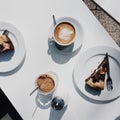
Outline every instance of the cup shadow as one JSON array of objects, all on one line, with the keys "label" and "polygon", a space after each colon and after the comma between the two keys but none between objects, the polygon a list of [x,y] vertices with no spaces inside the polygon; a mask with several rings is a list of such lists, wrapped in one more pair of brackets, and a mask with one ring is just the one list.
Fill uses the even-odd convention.
[{"label": "cup shadow", "polygon": [[58,111],[52,109],[51,107],[50,111],[50,115],[49,120],[61,120],[61,119],[63,116],[67,108],[67,106],[65,107],[61,110],[60,111],[56,110]]},{"label": "cup shadow", "polygon": [[56,44],[53,39],[54,38],[49,38],[48,41],[48,48],[49,46],[47,53],[48,51],[48,55],[51,55],[52,58],[56,63],[61,64],[67,63],[70,59],[76,55],[80,49],[75,50],[77,51],[72,52],[74,45],[74,43],[71,45],[64,48],[59,47],[61,46],[56,45]]},{"label": "cup shadow", "polygon": [[48,109],[50,107],[52,98],[53,95],[43,95],[39,93],[37,93],[35,100],[37,106],[41,109]]}]

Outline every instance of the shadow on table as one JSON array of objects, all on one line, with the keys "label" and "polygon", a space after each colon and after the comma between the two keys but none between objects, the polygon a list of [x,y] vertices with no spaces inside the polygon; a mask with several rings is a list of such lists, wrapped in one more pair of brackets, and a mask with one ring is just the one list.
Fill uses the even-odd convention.
[{"label": "shadow on table", "polygon": [[[37,106],[36,107],[32,115],[32,118],[36,112],[37,108],[43,109],[47,109],[50,108],[51,105],[52,95],[46,95],[48,96],[37,93],[35,100]],[[50,111],[50,115],[49,120],[61,120],[62,117],[67,108],[67,106],[65,107],[61,110],[60,111],[58,110],[59,111],[53,110],[51,107]]]},{"label": "shadow on table", "polygon": [[113,120],[120,120],[120,116],[118,116],[118,117]]},{"label": "shadow on table", "polygon": [[61,120],[61,119],[67,108],[67,105],[66,107],[59,111],[53,110],[51,107],[50,114],[49,120]]},{"label": "shadow on table", "polygon": [[48,109],[50,106],[52,98],[52,95],[44,95],[37,93],[36,99],[35,99],[37,106],[41,109]]},{"label": "shadow on table", "polygon": [[48,50],[48,54],[51,55],[52,58],[56,63],[61,64],[67,63],[70,59],[76,55],[80,49],[80,48],[73,52],[72,51],[72,50],[74,46],[74,44],[73,44],[66,48],[59,48],[63,50],[60,50],[56,47],[60,47],[56,45],[54,41],[50,38],[48,40],[48,46],[49,46]]}]

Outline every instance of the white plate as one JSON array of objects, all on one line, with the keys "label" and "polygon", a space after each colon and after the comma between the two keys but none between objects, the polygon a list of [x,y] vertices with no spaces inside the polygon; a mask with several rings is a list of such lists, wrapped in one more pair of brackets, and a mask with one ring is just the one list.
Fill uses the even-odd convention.
[{"label": "white plate", "polygon": [[[76,32],[76,38],[74,44],[70,45],[70,46],[65,48],[65,49],[60,50],[58,49],[60,52],[65,53],[73,53],[79,49],[82,45],[83,39],[83,29],[79,22],[75,19],[70,17],[62,17],[58,19],[55,21],[59,23],[60,22],[68,22],[72,24],[73,24],[74,28],[75,26]],[[50,39],[48,40],[54,41],[53,38],[53,32],[54,24],[52,24],[52,26],[50,28],[49,33],[49,37]],[[55,47],[56,47],[55,43],[54,46]]]},{"label": "white plate", "polygon": [[[79,91],[80,92],[81,92],[86,96],[94,100],[103,101],[107,101],[112,100],[120,96],[120,51],[111,47],[101,46],[97,46],[99,47],[96,47],[89,49],[81,55],[78,59],[78,60],[75,65],[74,72],[74,81],[75,85]],[[113,89],[112,91],[108,91],[105,84],[105,89],[100,92],[94,91],[96,90],[89,89],[86,87],[85,86],[85,79],[90,76],[90,75],[97,67],[103,59],[105,56],[105,55],[107,51],[109,55],[110,67],[110,71],[111,77],[113,81]]]},{"label": "white plate", "polygon": [[19,32],[17,28],[16,28],[12,25],[8,23],[4,22],[0,22],[0,34],[2,34],[4,30],[8,30],[10,33],[9,32],[8,36],[11,40],[14,46],[15,50],[13,51],[11,51],[7,53],[0,54],[0,72],[8,72],[14,69],[19,66],[19,65],[22,61],[25,55],[25,46],[24,42],[23,37],[20,32]]}]

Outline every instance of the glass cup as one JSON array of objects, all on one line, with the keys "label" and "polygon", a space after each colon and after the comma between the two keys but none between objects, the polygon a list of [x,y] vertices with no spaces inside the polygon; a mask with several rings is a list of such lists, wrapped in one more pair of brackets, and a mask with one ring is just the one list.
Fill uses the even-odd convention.
[{"label": "glass cup", "polygon": [[38,93],[42,95],[52,95],[56,89],[58,84],[58,78],[57,74],[51,71],[47,72],[43,74],[42,74],[37,78],[36,82],[36,86],[38,89]]}]

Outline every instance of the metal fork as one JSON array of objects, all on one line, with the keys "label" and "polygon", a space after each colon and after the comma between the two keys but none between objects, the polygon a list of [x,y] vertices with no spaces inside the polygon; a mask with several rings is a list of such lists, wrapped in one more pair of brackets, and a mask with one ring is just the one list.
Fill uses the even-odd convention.
[{"label": "metal fork", "polygon": [[107,78],[106,82],[107,86],[107,90],[110,91],[113,89],[113,84],[112,80],[110,76],[110,69],[109,62],[108,53],[106,53],[108,59],[107,70]]}]

